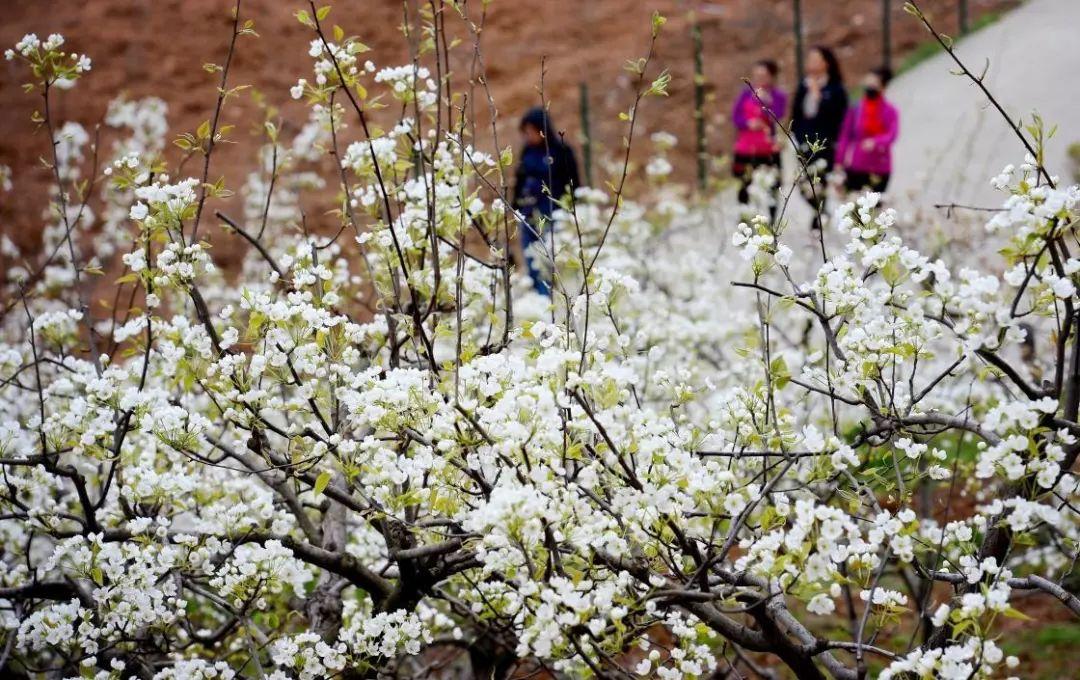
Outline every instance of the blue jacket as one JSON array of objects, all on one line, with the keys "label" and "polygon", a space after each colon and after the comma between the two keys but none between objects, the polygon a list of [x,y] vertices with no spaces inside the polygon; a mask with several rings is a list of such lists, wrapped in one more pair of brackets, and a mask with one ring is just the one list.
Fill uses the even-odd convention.
[{"label": "blue jacket", "polygon": [[563,142],[554,128],[549,117],[544,109],[537,107],[527,112],[521,124],[531,124],[543,132],[545,139],[542,145],[526,146],[521,151],[517,168],[513,199],[513,207],[528,217],[538,211],[543,217],[550,217],[554,210],[556,201],[562,198],[568,191],[580,186],[577,163],[573,150]]}]

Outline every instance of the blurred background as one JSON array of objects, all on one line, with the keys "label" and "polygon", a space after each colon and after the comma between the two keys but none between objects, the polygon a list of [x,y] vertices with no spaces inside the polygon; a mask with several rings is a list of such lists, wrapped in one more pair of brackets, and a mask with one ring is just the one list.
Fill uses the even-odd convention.
[{"label": "blurred background", "polygon": [[[645,55],[649,42],[649,17],[655,8],[668,18],[653,62],[673,75],[667,101],[650,100],[641,112],[643,147],[649,134],[663,129],[679,137],[672,156],[676,178],[692,184],[722,179],[733,135],[729,121],[731,104],[755,60],[768,57],[780,63],[780,86],[793,91],[805,47],[819,43],[834,47],[851,88],[868,68],[888,63],[899,74],[890,94],[900,109],[901,124],[893,191],[916,194],[930,201],[983,201],[985,180],[1000,169],[999,159],[1023,160],[1009,129],[989,115],[975,87],[949,73],[950,65],[923,26],[904,10],[902,0],[538,0],[527,2],[470,0],[466,5],[474,22],[483,16],[482,47],[487,74],[498,109],[501,144],[517,144],[517,122],[523,111],[541,101],[541,66],[543,62],[543,96],[556,123],[596,175],[621,144],[625,126],[616,118],[633,100],[633,82],[623,68],[625,60]],[[93,71],[71,91],[58,94],[57,120],[75,120],[92,132],[114,96],[159,96],[168,104],[169,139],[194,129],[213,112],[218,76],[202,69],[206,62],[222,63],[227,51],[234,0],[7,0],[0,42],[10,47],[26,32],[65,34],[69,48],[93,57]],[[938,30],[959,38],[959,50],[978,72],[989,59],[988,80],[1012,112],[1026,115],[1035,108],[1060,128],[1047,164],[1051,172],[1068,173],[1065,147],[1080,138],[1078,105],[1080,3],[1075,0],[925,0],[922,6]],[[310,33],[293,15],[306,4],[287,0],[243,0],[241,16],[252,19],[260,38],[241,42],[229,77],[230,85],[246,84],[296,125],[304,120],[303,104],[290,99],[289,90],[298,77],[311,77]],[[13,190],[0,197],[0,224],[18,245],[33,249],[47,197],[48,172],[37,160],[45,150],[45,134],[29,122],[40,98],[22,93],[23,76],[14,62],[0,62],[0,163],[13,168]],[[400,28],[416,0],[338,0],[329,19],[373,48],[368,56],[380,66],[406,63],[409,49]],[[236,125],[234,145],[215,155],[213,176],[239,183],[260,141],[252,134],[261,117],[255,98],[246,93],[226,106],[224,123]],[[458,83],[465,80],[473,47],[460,21],[450,18],[447,30],[465,39],[454,58]]]},{"label": "blurred background", "polygon": [[[781,67],[777,83],[791,94],[798,80],[800,57],[815,43],[833,47],[853,95],[865,71],[887,64],[898,74],[887,94],[899,110],[900,128],[887,200],[903,210],[901,227],[967,241],[963,254],[983,247],[982,209],[1002,203],[987,181],[1007,163],[1023,162],[1023,150],[1012,130],[976,86],[953,73],[956,65],[900,0],[498,0],[460,0],[480,29],[484,69],[496,105],[500,147],[519,147],[518,120],[528,108],[547,101],[556,126],[574,146],[587,177],[601,187],[608,163],[621,149],[627,125],[617,117],[634,102],[634,81],[623,65],[649,51],[651,14],[655,9],[669,19],[657,43],[650,75],[666,68],[672,76],[668,99],[648,99],[641,109],[635,142],[633,179],[641,187],[652,133],[667,131],[679,138],[670,154],[674,179],[705,198],[718,191],[733,199],[730,160],[734,135],[731,106],[756,60],[773,59]],[[108,150],[116,136],[102,123],[111,100],[157,96],[168,106],[169,141],[197,128],[213,114],[220,75],[203,67],[226,60],[235,0],[0,0],[0,50],[12,46],[26,33],[63,33],[68,49],[91,56],[94,68],[72,90],[54,93],[56,123],[78,122]],[[1038,113],[1054,133],[1047,143],[1044,166],[1067,182],[1080,180],[1080,0],[924,0],[919,4],[937,30],[954,38],[957,54],[979,75],[1011,117],[1026,124]],[[299,78],[312,78],[311,33],[293,14],[308,5],[302,0],[241,0],[241,18],[253,20],[259,38],[240,41],[229,75],[229,86],[251,86],[224,108],[223,124],[236,127],[214,153],[210,181],[224,176],[228,188],[238,191],[256,164],[266,106],[277,107],[286,140],[308,119],[305,103],[292,100],[289,91]],[[10,180],[0,174],[0,229],[27,258],[40,253],[53,175],[39,160],[49,154],[47,133],[31,121],[42,98],[24,92],[25,64],[0,60],[0,165],[12,169]],[[1007,654],[1020,654],[1031,678],[1078,678],[1075,657],[1080,631],[1062,608],[1038,600],[1028,611],[1040,624],[1006,620]],[[373,48],[366,56],[381,67],[409,63],[409,42],[400,29],[428,0],[319,0],[334,7],[328,19]],[[449,16],[447,31],[463,40],[451,56],[454,89],[466,90],[474,44],[461,19]],[[302,197],[309,227],[332,234],[339,219],[331,213],[336,187]],[[199,234],[213,242],[216,263],[232,271],[248,248],[241,240],[209,227]],[[486,102],[477,102],[479,148],[494,153]],[[974,227],[964,232],[953,218],[952,204],[976,207]],[[109,275],[95,283],[94,299],[108,302],[117,286]],[[170,170],[180,160],[181,149],[167,145]],[[0,251],[0,281],[12,259]],[[211,206],[237,215],[226,199]],[[334,177],[328,157],[323,158],[323,176]],[[347,139],[359,135],[351,116]],[[790,156],[783,165],[789,177],[795,166]]]}]

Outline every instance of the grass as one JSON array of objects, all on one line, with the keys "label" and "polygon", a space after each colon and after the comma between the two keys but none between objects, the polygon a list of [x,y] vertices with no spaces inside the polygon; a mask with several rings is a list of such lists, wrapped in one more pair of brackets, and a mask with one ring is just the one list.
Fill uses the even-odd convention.
[{"label": "grass", "polygon": [[1003,650],[1008,654],[1018,656],[1021,661],[1020,668],[1023,672],[1023,677],[1035,680],[1057,680],[1064,678],[1077,677],[1075,650],[1080,646],[1080,623],[1052,623],[1035,628],[1014,633],[1002,641]]},{"label": "grass", "polygon": [[1074,142],[1067,147],[1067,155],[1069,159],[1072,174],[1075,182],[1080,183],[1080,142]]},{"label": "grass", "polygon": [[[943,50],[936,41],[930,40],[918,45],[905,55],[896,70],[896,74],[899,75],[910,70],[939,53]],[[997,22],[1007,11],[991,11],[976,18],[970,25],[968,32],[956,40],[961,40],[987,26]]]}]

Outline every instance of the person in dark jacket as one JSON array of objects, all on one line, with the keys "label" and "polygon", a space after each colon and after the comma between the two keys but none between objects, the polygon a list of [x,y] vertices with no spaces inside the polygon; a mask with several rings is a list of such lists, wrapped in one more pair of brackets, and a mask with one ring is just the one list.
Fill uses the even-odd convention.
[{"label": "person in dark jacket", "polygon": [[523,139],[523,146],[517,168],[513,199],[513,207],[525,220],[519,225],[521,244],[528,272],[536,290],[545,295],[550,295],[550,281],[543,264],[551,262],[550,239],[552,216],[560,200],[579,186],[578,166],[573,151],[558,135],[548,112],[540,106],[529,110],[521,120],[520,127]]},{"label": "person in dark jacket", "polygon": [[798,152],[806,162],[811,175],[801,186],[802,193],[815,210],[814,227],[820,228],[820,215],[824,209],[825,185],[815,180],[825,177],[832,169],[835,157],[835,148],[848,107],[848,101],[838,61],[831,49],[820,45],[810,48],[805,65],[806,75],[798,87],[793,101],[791,131],[798,146]]}]

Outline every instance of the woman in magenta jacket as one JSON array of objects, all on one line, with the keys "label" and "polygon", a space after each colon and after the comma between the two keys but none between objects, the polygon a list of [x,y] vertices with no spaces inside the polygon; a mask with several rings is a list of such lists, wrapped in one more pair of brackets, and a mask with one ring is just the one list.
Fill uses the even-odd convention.
[{"label": "woman in magenta jacket", "polygon": [[[736,134],[732,172],[739,181],[738,201],[745,205],[749,200],[748,190],[754,169],[761,167],[771,167],[779,171],[780,162],[780,145],[777,140],[775,121],[786,116],[787,94],[775,85],[779,67],[773,60],[761,60],[754,65],[751,73],[750,86],[742,88],[733,108],[732,120],[736,129]],[[779,172],[777,173],[773,192],[779,187]]]},{"label": "woman in magenta jacket", "polygon": [[862,191],[867,189],[877,192],[884,192],[888,184],[892,170],[892,147],[897,138],[899,130],[899,116],[897,110],[884,96],[884,91],[892,76],[890,69],[882,67],[869,72],[864,81],[864,93],[862,99],[847,112],[836,147],[836,161],[845,171],[845,187],[850,191]]}]

